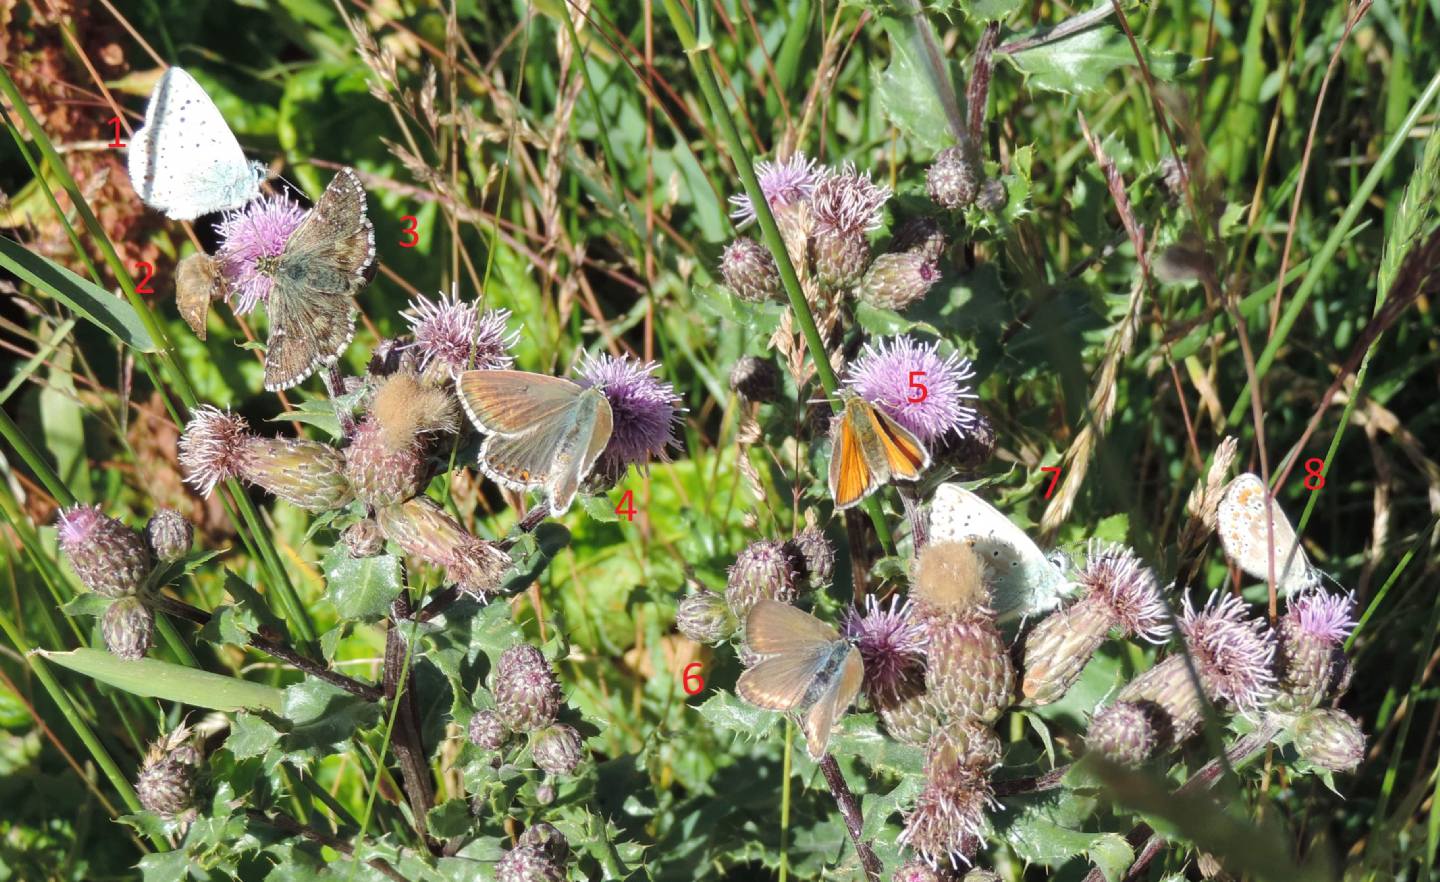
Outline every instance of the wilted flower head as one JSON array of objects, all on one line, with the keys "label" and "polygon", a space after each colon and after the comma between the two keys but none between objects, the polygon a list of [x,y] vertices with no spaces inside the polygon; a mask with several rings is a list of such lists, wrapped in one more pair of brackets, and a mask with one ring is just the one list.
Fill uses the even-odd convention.
[{"label": "wilted flower head", "polygon": [[911,619],[909,602],[902,604],[897,593],[887,607],[878,603],[873,595],[867,596],[864,612],[854,607],[849,609],[842,620],[842,633],[858,647],[864,663],[864,683],[867,694],[874,696],[894,696],[904,683],[917,676],[923,676],[923,656],[927,642],[924,626]]},{"label": "wilted flower head", "polygon": [[[810,196],[822,174],[814,161],[801,152],[797,152],[787,159],[772,161],[761,160],[755,164],[755,172],[761,189],[772,211],[786,205],[802,201]],[[756,220],[754,206],[747,193],[739,193],[728,198],[733,207],[731,217],[741,226]]]},{"label": "wilted flower head", "polygon": [[917,798],[913,809],[904,815],[905,827],[897,841],[919,853],[925,860],[933,865],[943,861],[954,867],[968,863],[980,845],[987,826],[986,815],[994,803],[993,792],[986,774],[978,769],[961,766],[930,778]]},{"label": "wilted flower head", "polygon": [[930,444],[950,432],[964,433],[976,422],[976,412],[968,402],[976,398],[969,381],[974,375],[970,362],[954,353],[946,357],[939,356],[937,343],[923,344],[905,335],[868,344],[850,369],[845,383],[864,399],[879,407],[923,442]]},{"label": "wilted flower head", "polygon": [[1155,575],[1128,547],[1092,540],[1087,551],[1086,563],[1076,577],[1076,582],[1088,595],[1097,599],[1113,614],[1115,625],[1131,636],[1136,636],[1154,643],[1163,643],[1171,632]]},{"label": "wilted flower head", "polygon": [[880,227],[882,220],[882,209],[892,194],[890,188],[871,181],[869,173],[859,173],[853,163],[847,162],[838,170],[826,169],[809,196],[815,232],[819,234],[849,234],[872,231]]},{"label": "wilted flower head", "polygon": [[479,303],[462,301],[456,289],[448,295],[441,293],[435,301],[422,295],[410,300],[410,307],[400,314],[410,326],[414,341],[408,346],[417,352],[422,372],[434,363],[444,368],[452,375],[464,370],[506,369],[512,366],[514,361],[510,351],[518,338],[518,333],[506,330],[510,314],[506,309],[480,311]]},{"label": "wilted flower head", "polygon": [[288,239],[305,217],[306,211],[286,194],[259,198],[238,210],[225,213],[219,227],[221,245],[216,255],[235,312],[240,315],[251,311],[258,303],[267,302],[274,285],[273,269],[266,266],[280,256]]},{"label": "wilted flower head", "polygon": [[597,472],[617,475],[630,465],[643,465],[653,458],[668,460],[668,448],[679,445],[674,430],[680,420],[679,398],[671,385],[652,376],[659,363],[638,361],[628,356],[614,357],[604,353],[585,358],[580,366],[578,383],[583,386],[599,388],[605,395],[612,409],[613,427],[611,438],[594,467]]},{"label": "wilted flower head", "polygon": [[1303,635],[1337,645],[1344,642],[1349,636],[1356,623],[1352,617],[1354,609],[1353,595],[1331,594],[1319,589],[1304,592],[1290,599],[1285,617]]},{"label": "wilted flower head", "polygon": [[1187,597],[1179,625],[1200,678],[1208,693],[1231,703],[1242,712],[1256,711],[1272,695],[1274,679],[1271,666],[1275,650],[1274,639],[1262,618],[1249,618],[1246,601],[1238,596],[1217,594],[1200,610],[1193,609]]},{"label": "wilted flower head", "polygon": [[217,484],[230,479],[239,477],[243,462],[244,445],[251,435],[247,420],[237,414],[208,405],[203,405],[195,409],[179,441],[179,460],[186,482],[203,495],[209,495]]}]

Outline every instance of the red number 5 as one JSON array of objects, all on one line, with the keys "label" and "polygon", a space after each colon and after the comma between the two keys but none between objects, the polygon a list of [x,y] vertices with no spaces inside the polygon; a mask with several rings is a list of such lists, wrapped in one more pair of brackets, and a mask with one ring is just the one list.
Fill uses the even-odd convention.
[{"label": "red number 5", "polygon": [[408,237],[408,241],[403,239],[400,243],[401,247],[412,248],[419,242],[418,231],[418,219],[414,216],[402,216],[402,221],[407,222],[406,226],[402,227],[402,232]]},{"label": "red number 5", "polygon": [[918,390],[918,395],[912,395],[906,398],[909,403],[920,403],[924,401],[928,398],[928,388],[926,384],[917,382],[917,378],[922,378],[926,376],[926,371],[910,371],[908,381],[910,390]]}]

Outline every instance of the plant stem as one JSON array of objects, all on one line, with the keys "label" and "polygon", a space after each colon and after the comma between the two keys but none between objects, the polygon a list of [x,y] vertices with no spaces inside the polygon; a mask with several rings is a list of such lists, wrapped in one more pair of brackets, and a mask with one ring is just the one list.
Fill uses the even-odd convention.
[{"label": "plant stem", "polygon": [[[251,819],[259,821],[287,833],[304,837],[348,856],[354,853],[354,846],[348,841],[302,824],[295,819],[281,812],[266,813],[256,809],[247,809],[246,813]],[[368,865],[395,882],[407,882],[406,877],[381,857],[367,860]]]},{"label": "plant stem", "polygon": [[[829,362],[828,354],[777,224],[755,174],[750,156],[720,93],[713,67],[714,61],[704,54],[709,45],[701,46],[688,18],[678,0],[664,0],[667,15],[692,65],[715,126],[719,131],[734,167],[751,202],[765,242],[776,263],[795,321],[799,325],[818,377],[834,412],[843,413],[843,405],[839,397],[839,380]],[[893,538],[876,499],[872,496],[862,503],[887,554],[894,554]],[[705,12],[707,0],[702,0],[696,8],[702,16]]]},{"label": "plant stem", "polygon": [[879,880],[883,869],[883,864],[871,847],[863,838],[863,819],[858,802],[846,782],[835,758],[828,753],[819,761],[819,766],[836,801],[868,879],[872,882]]},{"label": "plant stem", "polygon": [[434,784],[423,748],[418,721],[418,710],[415,704],[410,667],[412,642],[399,633],[403,623],[408,623],[413,628],[412,610],[408,598],[403,594],[392,603],[390,627],[387,632],[384,667],[384,695],[395,707],[392,717],[393,731],[392,747],[400,766],[403,784],[412,812],[415,829],[432,853],[440,854],[440,845],[430,840],[427,830],[427,815],[434,802]]}]

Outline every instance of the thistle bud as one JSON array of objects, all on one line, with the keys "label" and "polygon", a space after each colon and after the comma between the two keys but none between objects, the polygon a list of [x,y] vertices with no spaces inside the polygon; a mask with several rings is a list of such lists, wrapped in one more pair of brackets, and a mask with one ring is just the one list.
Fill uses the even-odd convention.
[{"label": "thistle bud", "polygon": [[365,518],[351,524],[342,531],[341,538],[350,557],[358,559],[377,556],[384,551],[385,538],[375,520],[371,518]]},{"label": "thistle bud", "polygon": [[939,269],[933,259],[919,251],[880,254],[870,265],[858,287],[858,296],[865,302],[877,307],[895,310],[902,310],[923,298],[940,276]]},{"label": "thistle bud", "polygon": [[1316,707],[1328,697],[1336,693],[1345,668],[1343,645],[1354,625],[1351,615],[1353,603],[1349,596],[1326,594],[1323,590],[1307,591],[1289,601],[1286,614],[1279,623],[1276,659],[1278,674],[1278,693],[1273,704],[1276,710],[1297,712]]},{"label": "thistle bud", "polygon": [[586,757],[581,737],[573,727],[562,724],[553,724],[533,733],[531,737],[531,753],[537,767],[548,774],[558,776],[572,775]]},{"label": "thistle bud", "polygon": [[[1155,743],[1149,755],[1182,743],[1198,731],[1203,719],[1203,700],[1195,685],[1183,655],[1171,655],[1134,679],[1119,691],[1117,704],[1132,703],[1142,707],[1150,722],[1154,735]],[[1099,719],[1099,715],[1092,724],[1092,734]]]},{"label": "thistle bud", "polygon": [[425,496],[417,496],[402,503],[377,509],[375,515],[376,522],[382,534],[409,554],[427,563],[445,568],[448,578],[464,591],[482,597],[496,590],[511,563],[508,555],[493,544],[472,535],[433,500]]},{"label": "thistle bud", "polygon": [[927,190],[931,200],[937,205],[948,210],[955,210],[966,206],[975,201],[977,192],[977,174],[975,166],[963,146],[953,146],[939,152],[926,173]]},{"label": "thistle bud", "polygon": [[836,552],[834,547],[821,529],[811,524],[786,543],[792,560],[798,563],[801,576],[806,580],[811,589],[819,589],[829,584],[833,578],[836,556]]},{"label": "thistle bud", "polygon": [[871,699],[879,712],[887,733],[898,742],[915,746],[926,745],[942,723],[927,699],[923,677],[916,676],[892,692],[874,695]]},{"label": "thistle bud", "polygon": [[557,796],[553,782],[549,780],[545,780],[536,786],[535,794],[537,803],[542,806],[551,804]]},{"label": "thistle bud", "polygon": [[779,370],[772,359],[753,356],[744,356],[737,361],[729,376],[729,387],[746,400],[762,403],[775,402],[781,381]]},{"label": "thistle bud", "polygon": [[101,626],[103,638],[106,646],[113,655],[124,660],[133,661],[144,658],[153,642],[154,626],[154,613],[137,595],[128,595],[114,600],[106,610],[103,616]]},{"label": "thistle bud", "polygon": [[500,859],[495,868],[495,882],[564,882],[566,872],[543,850],[537,846],[518,845]]},{"label": "thistle bud", "polygon": [[946,882],[949,876],[942,876],[939,870],[921,859],[913,858],[903,864],[892,874],[891,882]]},{"label": "thistle bud", "polygon": [[816,276],[822,285],[830,289],[841,289],[853,285],[861,279],[870,260],[871,250],[868,239],[862,230],[836,230],[818,232],[812,242],[812,254]]},{"label": "thistle bud", "polygon": [[938,263],[943,256],[947,243],[946,237],[940,226],[933,218],[921,216],[912,218],[904,222],[896,230],[892,239],[891,250],[895,252],[918,252],[930,261]]},{"label": "thistle bud", "polygon": [[788,604],[795,599],[799,575],[793,558],[781,542],[770,540],[759,540],[752,543],[740,552],[729,571],[726,594],[726,599],[737,618],[743,621],[751,609],[762,597]]},{"label": "thistle bud", "polygon": [[960,721],[936,730],[927,745],[926,777],[934,778],[956,767],[965,767],[981,771],[987,771],[1000,765],[1002,759],[1003,745],[993,729],[986,725],[972,721]]},{"label": "thistle bud", "polygon": [[1091,722],[1086,737],[1087,749],[1114,763],[1129,766],[1140,766],[1157,751],[1163,739],[1146,707],[1134,702],[1118,701],[1096,713]]},{"label": "thistle bud", "polygon": [[560,706],[560,689],[552,670],[540,650],[528,644],[518,644],[503,653],[497,664],[493,690],[496,706],[496,712],[506,727],[512,731],[527,732],[540,729],[553,723]]},{"label": "thistle bud", "polygon": [[1014,668],[1005,642],[989,610],[981,608],[967,613],[933,615],[924,619],[929,638],[926,683],[930,701],[952,719],[992,724],[1014,701]]},{"label": "thistle bud", "polygon": [[740,299],[753,302],[781,299],[781,280],[775,260],[767,248],[749,238],[738,238],[728,245],[722,255],[720,266],[721,275],[727,287]]},{"label": "thistle bud", "polygon": [[1323,708],[1311,710],[1300,716],[1294,730],[1296,748],[1302,758],[1314,765],[1333,772],[1350,772],[1355,770],[1364,759],[1365,737],[1358,721],[1341,710]]},{"label": "thistle bud", "polygon": [[392,447],[387,433],[380,423],[368,417],[357,428],[350,444],[344,451],[345,474],[358,497],[367,504],[378,508],[403,502],[419,494],[427,474],[427,463],[419,444],[411,440]]},{"label": "thistle bud", "polygon": [[106,597],[116,598],[135,593],[143,584],[152,567],[150,552],[139,534],[119,521],[105,515],[97,506],[77,505],[61,513],[56,526],[60,549],[85,587]]},{"label": "thistle bud", "polygon": [[981,868],[975,868],[966,873],[961,882],[1002,882],[1001,877],[993,871]]},{"label": "thistle bud", "polygon": [[1086,565],[1075,580],[1085,594],[1078,601],[1048,616],[1025,638],[1024,673],[1021,690],[1027,704],[1038,707],[1059,700],[1078,679],[1095,651],[1113,629],[1129,636],[1140,636],[1152,642],[1161,642],[1170,633],[1155,577],[1128,548],[1091,541]]},{"label": "thistle bud", "polygon": [[239,469],[241,478],[300,508],[314,512],[332,511],[343,507],[350,502],[354,495],[350,482],[346,479],[344,458],[339,451],[323,443],[305,440],[251,437],[245,443]]},{"label": "thistle bud", "polygon": [[549,856],[556,864],[564,866],[570,856],[570,848],[569,843],[557,828],[547,822],[537,822],[523,832],[516,843],[520,846],[536,847]]},{"label": "thistle bud", "polygon": [[193,808],[198,768],[201,762],[200,754],[190,742],[191,731],[183,725],[169,734],[158,739],[150,746],[135,783],[135,789],[142,806],[147,810],[166,817],[175,817]]},{"label": "thistle bud", "polygon": [[683,598],[679,603],[676,614],[676,625],[684,636],[701,644],[714,645],[729,639],[737,629],[738,623],[723,596],[703,589]]},{"label": "thistle bud", "polygon": [[145,531],[146,542],[155,559],[166,563],[178,560],[189,553],[193,540],[193,524],[177,511],[167,508],[158,508],[147,523]]},{"label": "thistle bud", "polygon": [[488,709],[477,710],[472,716],[467,731],[468,740],[473,744],[486,750],[497,751],[503,748],[509,736],[507,729],[497,713]]},{"label": "thistle bud", "polygon": [[989,179],[981,185],[976,201],[978,207],[987,212],[994,213],[1003,209],[1008,200],[1008,194],[1003,182],[998,179]]}]

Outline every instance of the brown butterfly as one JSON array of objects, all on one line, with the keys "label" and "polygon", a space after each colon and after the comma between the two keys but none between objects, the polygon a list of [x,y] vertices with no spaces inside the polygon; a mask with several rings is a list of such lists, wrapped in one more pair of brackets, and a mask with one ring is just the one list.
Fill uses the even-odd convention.
[{"label": "brown butterfly", "polygon": [[834,629],[813,616],[788,605],[762,597],[751,610],[746,621],[746,644],[753,652],[766,657],[740,675],[736,687],[737,695],[756,707],[798,715],[810,757],[817,760],[824,755],[835,720],[847,710],[862,686],[864,667],[860,651]]},{"label": "brown butterfly", "polygon": [[844,412],[831,423],[832,452],[828,475],[829,488],[837,509],[845,509],[855,505],[886,483],[893,480],[916,481],[930,464],[930,455],[922,443],[911,433],[875,406],[857,396],[847,395],[844,399]]},{"label": "brown butterfly", "polygon": [[201,341],[206,339],[206,322],[211,301],[222,296],[224,283],[218,262],[208,254],[198,252],[187,257],[177,265],[175,280],[177,310]]},{"label": "brown butterfly", "polygon": [[274,284],[268,303],[270,332],[265,362],[265,389],[274,391],[291,388],[309,377],[317,368],[334,363],[352,341],[358,311],[353,298],[365,286],[375,255],[374,228],[367,216],[365,192],[353,169],[341,169],[286,242],[279,256],[261,262],[260,270],[271,276]]}]

